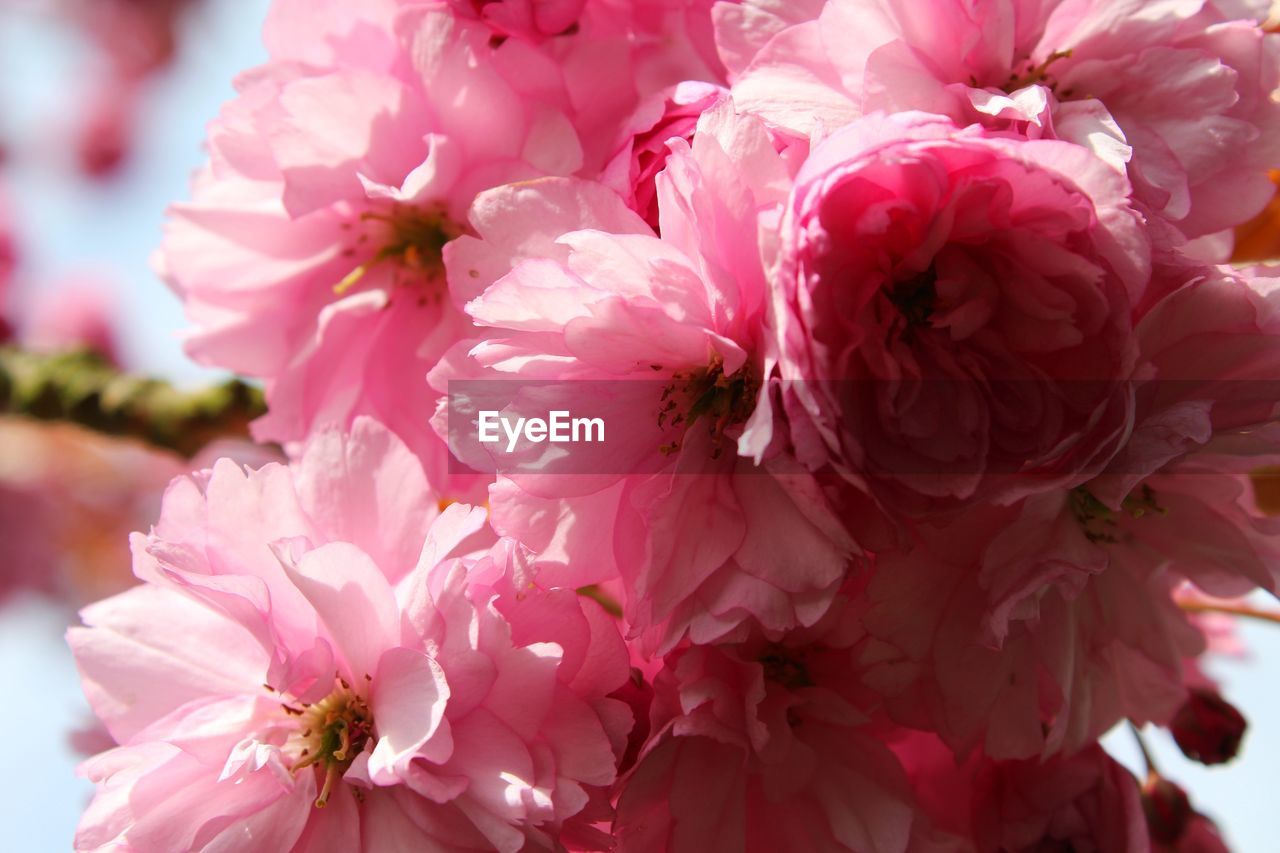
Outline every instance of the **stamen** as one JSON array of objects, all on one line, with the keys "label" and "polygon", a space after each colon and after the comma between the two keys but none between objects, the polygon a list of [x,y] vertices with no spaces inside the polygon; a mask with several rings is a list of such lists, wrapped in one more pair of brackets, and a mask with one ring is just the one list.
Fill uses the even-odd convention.
[{"label": "stamen", "polygon": [[[721,357],[713,356],[708,368],[674,372],[672,381],[662,390],[657,418],[658,428],[675,427],[685,423],[691,428],[700,418],[708,420],[714,446],[712,457],[719,459],[727,430],[746,421],[754,410],[761,383],[750,363],[731,375],[725,375]],[[668,456],[678,451],[682,445],[678,439],[660,446],[659,451]],[[677,400],[681,399],[684,404],[683,408]]]},{"label": "stamen", "polygon": [[765,678],[793,690],[815,685],[807,671],[800,653],[776,644],[768,647],[758,660],[763,667]]},{"label": "stamen", "polygon": [[937,296],[936,287],[937,276],[935,268],[931,265],[928,269],[911,277],[895,283],[888,297],[907,324],[908,329],[928,325],[935,308]]},{"label": "stamen", "polygon": [[[300,715],[304,716],[297,731],[290,739],[297,756],[290,769],[294,775],[311,767],[323,767],[325,778],[322,792],[314,804],[321,809],[326,805],[336,780],[342,777],[365,747],[373,733],[373,720],[366,700],[352,691],[349,683],[339,674],[335,672],[335,689],[326,697],[300,711],[287,705],[282,705],[291,716]],[[366,674],[366,683],[372,679]]]},{"label": "stamen", "polygon": [[[1044,61],[1038,65],[1028,67],[1021,75],[1012,73],[1001,88],[1005,91],[1011,93],[1030,85],[1045,82],[1048,76],[1048,71],[1051,65],[1059,60],[1068,58],[1073,54],[1070,49],[1051,53]],[[1050,82],[1049,86],[1050,90],[1056,87],[1056,83]]]},{"label": "stamen", "polygon": [[[1116,512],[1101,502],[1083,486],[1071,490],[1068,495],[1068,503],[1073,514],[1082,527],[1087,538],[1092,542],[1117,543],[1121,541],[1120,519]],[[1150,514],[1168,516],[1168,509],[1158,503],[1155,491],[1148,484],[1142,484],[1121,502],[1121,511],[1136,521]]]},{"label": "stamen", "polygon": [[321,792],[314,804],[316,808],[326,808],[334,782],[340,777],[341,773],[337,764],[330,764],[325,775],[325,780]]},{"label": "stamen", "polygon": [[[424,209],[403,205],[395,205],[389,212],[368,211],[360,215],[360,223],[378,223],[374,241],[381,246],[371,259],[357,266],[334,286],[334,294],[341,296],[357,285],[375,268],[387,262],[394,262],[399,270],[405,270],[427,279],[437,279],[444,274],[442,251],[447,242],[461,234],[461,230],[446,217],[442,209]],[[368,243],[370,233],[362,233],[356,242],[356,247]],[[352,253],[352,248],[348,247],[343,254]]]},{"label": "stamen", "polygon": [[1118,525],[1113,511],[1100,501],[1084,487],[1078,487],[1068,492],[1068,504],[1077,521],[1081,526],[1087,539],[1091,542],[1100,542],[1115,543],[1119,541],[1115,534]]},{"label": "stamen", "polygon": [[340,748],[333,753],[333,757],[336,761],[341,762],[346,761],[348,752],[351,746],[349,730],[345,720],[341,720],[337,722],[338,730],[338,734],[340,741]]}]

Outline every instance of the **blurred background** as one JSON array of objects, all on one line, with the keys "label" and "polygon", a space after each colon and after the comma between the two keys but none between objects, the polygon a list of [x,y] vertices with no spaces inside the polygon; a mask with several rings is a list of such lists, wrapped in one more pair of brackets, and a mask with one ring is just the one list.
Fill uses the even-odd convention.
[{"label": "blurred background", "polygon": [[[225,379],[186,360],[181,351],[182,309],[149,267],[167,203],[186,198],[189,175],[201,163],[204,126],[232,94],[233,76],[265,59],[259,34],[269,0],[0,0],[0,341],[15,340],[29,351],[93,348],[103,364],[193,387]],[[0,651],[8,690],[0,706],[6,772],[0,774],[0,813],[6,833],[0,849],[24,853],[67,850],[91,788],[74,774],[81,755],[106,746],[94,730],[63,635],[79,606],[129,583],[127,531],[146,528],[154,518],[165,482],[202,461],[63,428],[0,417]],[[1252,723],[1241,757],[1224,767],[1208,768],[1188,762],[1162,731],[1147,735],[1163,774],[1183,785],[1238,851],[1275,851],[1274,808],[1280,736],[1275,705],[1280,695],[1280,626],[1241,622],[1234,631],[1240,647],[1209,659],[1209,670]],[[1106,739],[1114,755],[1140,773],[1141,759],[1130,733],[1121,729]],[[1249,252],[1275,257],[1275,230],[1255,229],[1243,236]]]},{"label": "blurred background", "polygon": [[[195,386],[222,378],[188,361],[181,352],[181,305],[150,269],[166,205],[186,196],[191,171],[200,164],[205,125],[233,93],[233,77],[266,58],[259,35],[268,0],[0,0],[0,322],[29,350],[89,345],[127,370]],[[128,529],[144,529],[154,519],[165,482],[193,465],[182,457],[80,432],[0,418],[0,658],[7,681],[14,689],[0,711],[0,727],[7,731],[5,765],[15,770],[0,779],[0,814],[6,831],[0,849],[21,853],[69,850],[79,815],[88,801],[90,786],[74,774],[84,750],[100,750],[63,635],[81,605],[128,583]]]}]

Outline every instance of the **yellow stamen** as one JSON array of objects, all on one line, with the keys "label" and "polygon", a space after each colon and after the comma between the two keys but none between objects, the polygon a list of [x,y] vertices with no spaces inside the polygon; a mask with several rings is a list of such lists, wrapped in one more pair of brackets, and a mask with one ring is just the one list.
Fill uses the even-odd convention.
[{"label": "yellow stamen", "polygon": [[370,264],[361,264],[355,268],[352,272],[345,276],[333,289],[334,293],[339,296],[343,295],[360,281],[368,272]]},{"label": "yellow stamen", "polygon": [[320,794],[314,804],[316,808],[325,808],[332,790],[333,784],[341,775],[338,765],[334,764],[330,764],[326,773],[324,783]]}]

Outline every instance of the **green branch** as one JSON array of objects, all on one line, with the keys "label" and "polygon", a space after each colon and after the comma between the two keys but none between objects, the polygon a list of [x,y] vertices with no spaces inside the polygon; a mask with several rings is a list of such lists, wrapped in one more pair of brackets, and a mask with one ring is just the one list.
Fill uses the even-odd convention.
[{"label": "green branch", "polygon": [[215,439],[248,436],[248,423],[266,410],[260,391],[236,379],[214,386],[190,391],[178,389],[163,381],[126,375],[94,353],[82,350],[48,354],[27,352],[11,346],[0,346],[0,414],[20,415],[42,420],[70,422],[104,434],[132,437],[190,458]]}]

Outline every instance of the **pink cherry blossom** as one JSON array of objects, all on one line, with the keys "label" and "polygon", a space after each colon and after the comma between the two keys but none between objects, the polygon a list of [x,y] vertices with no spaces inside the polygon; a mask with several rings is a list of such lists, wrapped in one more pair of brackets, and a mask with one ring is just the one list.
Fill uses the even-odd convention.
[{"label": "pink cherry blossom", "polygon": [[1039,760],[996,761],[976,755],[958,762],[949,749],[929,734],[896,738],[892,746],[906,769],[921,807],[939,828],[966,840],[962,849],[994,853],[1007,850],[1065,849],[1148,852],[1148,827],[1136,778],[1095,743],[1071,756]]},{"label": "pink cherry blossom", "polygon": [[1149,848],[1147,829],[1134,776],[1096,744],[1073,756],[1042,762],[1034,760],[993,763],[979,770],[974,782],[973,815],[975,838],[978,851],[996,851],[1054,845],[1129,853],[1145,853]]},{"label": "pink cherry blossom", "polygon": [[1136,356],[1130,310],[1144,293],[1149,273],[1148,242],[1122,176],[1080,147],[1057,141],[1019,141],[973,127],[961,130],[939,117],[915,113],[863,118],[826,138],[800,168],[782,225],[782,248],[776,274],[779,363],[792,441],[805,465],[872,480],[872,490],[897,511],[926,515],[978,500],[1001,500],[1059,484],[1083,481],[1100,469],[1130,427],[1131,404],[1126,384]]},{"label": "pink cherry blossom", "polygon": [[[572,119],[584,151],[583,177],[596,178],[617,151],[620,137],[635,123],[637,112],[663,92],[690,81],[724,84],[724,70],[717,56],[712,34],[711,9],[714,0],[587,0],[576,22],[565,34],[536,42],[539,52],[550,59],[562,77],[564,89],[572,108]],[[507,11],[525,5],[525,0],[509,0],[484,7]],[[545,6],[568,6],[562,0]]]},{"label": "pink cherry blossom", "polygon": [[[488,29],[426,6],[395,16],[375,6],[383,18],[337,18],[325,42],[333,46],[323,65],[280,59],[240,78],[241,94],[211,127],[209,164],[196,180],[194,202],[174,206],[161,262],[194,325],[187,349],[197,360],[266,379],[270,413],[255,426],[259,439],[294,442],[326,423],[348,424],[360,413],[379,417],[425,460],[432,483],[454,491],[464,486],[448,476],[445,450],[427,425],[434,402],[424,378],[438,356],[463,334],[465,319],[449,298],[439,251],[462,230],[466,210],[477,191],[503,182],[577,170],[582,156],[573,127],[545,87],[556,72],[543,57],[490,45]],[[285,41],[282,30],[308,11],[270,20],[268,42]]]},{"label": "pink cherry blossom", "polygon": [[798,4],[794,11],[778,12],[775,3],[752,0],[739,11],[717,11],[718,35],[734,75],[733,92],[741,107],[797,134],[836,127],[871,112],[920,109],[947,115],[960,122],[1012,128],[1031,137],[1051,136],[1082,144],[1128,172],[1142,203],[1193,238],[1238,225],[1260,210],[1272,194],[1266,171],[1280,161],[1276,132],[1280,109],[1269,96],[1280,81],[1276,39],[1263,33],[1256,20],[1234,20],[1231,13],[1257,17],[1258,3],[1248,12],[1205,0],[1147,6],[1131,2],[1055,2],[972,4],[951,0],[931,4],[926,16],[909,0],[843,0]]},{"label": "pink cherry blossom", "polygon": [[1115,505],[1146,476],[1199,453],[1218,457],[1213,464],[1222,472],[1242,474],[1269,462],[1275,451],[1275,422],[1280,376],[1280,358],[1274,341],[1280,332],[1280,295],[1275,270],[1215,268],[1180,260],[1160,259],[1146,303],[1137,307],[1138,365],[1134,431],[1108,465],[1108,476],[1093,488],[1108,504]]},{"label": "pink cherry blossom", "polygon": [[[888,713],[902,726],[934,732],[961,756],[974,748],[1001,759],[1076,752],[1121,720],[1167,722],[1185,699],[1183,661],[1204,651],[1204,638],[1173,600],[1173,590],[1182,580],[1155,563],[1133,560],[1121,538],[1109,543],[1106,525],[1077,493],[1059,495],[1063,517],[1041,518],[1039,505],[1050,501],[1049,494],[1029,500],[1024,507],[974,509],[945,525],[918,528],[923,541],[906,552],[881,554],[861,604],[866,635],[859,653],[862,682],[883,696]],[[1025,581],[1015,592],[1005,581],[1010,575]]]},{"label": "pink cherry blossom", "polygon": [[[489,381],[500,396],[516,379],[540,389],[506,404],[595,411],[609,424],[609,441],[556,458],[531,445],[532,457],[497,458],[455,427],[452,447],[466,461],[506,475],[491,489],[495,527],[532,547],[557,584],[575,586],[622,578],[626,618],[650,648],[667,650],[687,634],[699,643],[725,637],[753,618],[775,631],[818,620],[841,581],[857,549],[814,481],[779,448],[769,449],[773,412],[757,400],[769,364],[764,332],[765,278],[755,222],[760,209],[780,203],[787,173],[771,142],[756,123],[739,119],[725,103],[705,114],[691,146],[676,138],[658,184],[663,240],[601,188],[550,182],[482,195],[472,216],[481,239],[461,238],[449,258],[452,274],[472,279],[477,288],[496,278],[466,309],[487,334],[458,348],[432,376],[438,389],[451,380]],[[737,445],[759,448],[759,462],[738,456]],[[460,409],[439,424],[467,421]]]},{"label": "pink cherry blossom", "polygon": [[[1257,591],[1280,592],[1280,523],[1256,490],[1258,466],[1280,467],[1280,269],[1228,267],[1232,230],[1272,197],[1280,150],[1280,45],[1256,0],[273,0],[264,31],[268,63],[245,73],[209,132],[209,160],[171,216],[157,264],[189,315],[188,351],[200,363],[262,380],[270,409],[253,431],[288,461],[223,459],[172,480],[156,513],[156,485],[104,494],[111,523],[87,528],[98,547],[143,516],[157,521],[131,538],[134,588],[86,608],[68,639],[104,740],[82,768],[96,790],[75,837],[78,850],[406,850],[975,853],[1015,850],[1223,850],[1216,828],[1150,759],[1142,783],[1100,746],[1114,726],[1152,724],[1202,761],[1226,761],[1238,749],[1244,719],[1219,698],[1205,655],[1239,652],[1224,616]],[[8,560],[0,591],[55,582],[83,549],[55,511],[93,468],[68,451],[60,476],[15,476],[37,453],[0,454],[0,510]],[[599,438],[564,442],[527,432],[485,438],[487,419],[550,418],[554,412],[600,422]],[[47,325],[50,340],[99,333],[78,304]],[[124,135],[125,97],[103,102],[103,126]],[[166,480],[188,467],[169,459],[140,473]]]},{"label": "pink cherry blossom", "polygon": [[92,705],[118,746],[85,762],[84,772],[99,788],[77,832],[77,849],[379,850],[415,847],[456,850],[552,848],[598,789],[610,785],[631,718],[624,704],[605,698],[627,678],[626,653],[608,615],[570,591],[531,590],[523,550],[487,532],[484,512],[456,504],[439,515],[421,469],[394,435],[364,418],[347,438],[334,431],[318,433],[295,465],[242,469],[229,462],[172,483],[153,533],[134,537],[135,570],[144,585],[84,610],[85,628],[71,629],[70,640]]},{"label": "pink cherry blossom", "polygon": [[796,851],[815,850],[897,851],[925,849],[933,833],[928,820],[916,807],[898,760],[881,740],[882,732],[860,707],[866,691],[851,674],[857,629],[854,612],[839,602],[820,623],[771,641],[758,634],[731,645],[695,646],[669,654],[656,680],[652,717],[654,731],[636,767],[621,781],[616,832],[620,851]]}]

